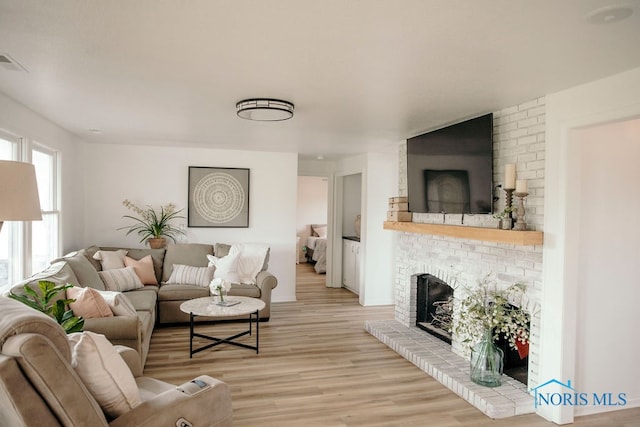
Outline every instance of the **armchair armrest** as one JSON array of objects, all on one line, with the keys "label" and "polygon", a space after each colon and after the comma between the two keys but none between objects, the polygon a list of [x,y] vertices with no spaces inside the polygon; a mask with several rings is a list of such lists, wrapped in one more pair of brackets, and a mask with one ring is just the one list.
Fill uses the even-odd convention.
[{"label": "armchair armrest", "polygon": [[205,375],[201,375],[195,379],[207,384],[202,388],[190,382],[163,392],[151,399],[144,402],[132,410],[112,421],[109,426],[116,427],[138,426],[143,427],[175,427],[178,420],[184,419],[194,426],[224,427],[232,425],[232,405],[229,387],[226,383]]},{"label": "armchair armrest", "polygon": [[277,286],[278,282],[276,277],[271,273],[267,271],[262,271],[257,274],[256,279],[256,285],[260,288],[262,292],[268,291],[269,292]]}]

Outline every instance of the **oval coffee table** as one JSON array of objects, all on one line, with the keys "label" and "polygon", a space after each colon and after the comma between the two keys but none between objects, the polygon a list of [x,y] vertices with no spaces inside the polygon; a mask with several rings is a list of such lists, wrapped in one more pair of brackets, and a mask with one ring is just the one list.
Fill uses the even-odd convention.
[{"label": "oval coffee table", "polygon": [[[224,302],[231,303],[237,302],[237,304],[227,306],[219,305],[219,297],[215,296],[197,298],[186,301],[180,305],[180,310],[190,315],[190,358],[196,353],[224,343],[254,350],[259,353],[259,311],[265,307],[264,301],[255,298],[240,296],[227,296]],[[194,332],[194,318],[198,316],[203,316],[214,317],[223,319],[227,317],[234,317],[240,315],[249,315],[249,329],[232,336],[225,338],[218,338]],[[251,324],[255,321],[256,341],[256,346],[249,345],[235,341],[236,339],[245,335],[252,335],[253,329]],[[214,342],[194,350],[193,347],[193,337],[203,338]]]}]

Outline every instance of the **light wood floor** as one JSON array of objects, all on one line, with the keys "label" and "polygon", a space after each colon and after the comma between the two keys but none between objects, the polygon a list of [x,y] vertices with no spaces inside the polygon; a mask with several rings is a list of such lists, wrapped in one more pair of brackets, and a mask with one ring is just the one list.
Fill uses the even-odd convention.
[{"label": "light wood floor", "polygon": [[[323,275],[317,275],[307,263],[297,266],[297,302],[272,303],[271,321],[260,325],[260,355],[253,351],[225,345],[201,352],[188,359],[188,326],[157,327],[152,336],[150,353],[145,368],[145,375],[177,384],[187,381],[200,374],[207,374],[227,382],[231,387],[235,426],[519,426],[534,427],[555,425],[534,414],[500,420],[490,419],[363,330],[363,320],[393,318],[393,307],[361,307],[356,296],[347,290],[326,288]],[[640,407],[593,416],[577,418],[575,425],[583,427],[608,426],[640,426]],[[230,335],[244,327],[240,324],[212,324],[199,326],[197,330],[217,336]],[[255,337],[244,337],[252,345]]]}]

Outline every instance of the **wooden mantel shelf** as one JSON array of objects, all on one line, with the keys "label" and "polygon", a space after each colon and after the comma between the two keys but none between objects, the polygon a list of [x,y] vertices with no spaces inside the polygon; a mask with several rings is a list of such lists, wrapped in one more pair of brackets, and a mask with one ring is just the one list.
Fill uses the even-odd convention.
[{"label": "wooden mantel shelf", "polygon": [[383,229],[414,233],[436,235],[467,239],[505,243],[519,245],[541,245],[543,242],[543,232],[539,231],[520,231],[452,225],[406,222],[393,222],[385,221]]}]

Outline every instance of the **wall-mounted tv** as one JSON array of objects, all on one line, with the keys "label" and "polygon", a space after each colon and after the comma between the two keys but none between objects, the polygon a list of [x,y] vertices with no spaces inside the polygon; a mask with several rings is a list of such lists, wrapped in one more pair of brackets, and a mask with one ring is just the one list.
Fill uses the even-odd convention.
[{"label": "wall-mounted tv", "polygon": [[407,179],[409,210],[416,213],[468,213],[472,214],[491,213],[493,201],[493,113],[482,116],[407,139]]}]

